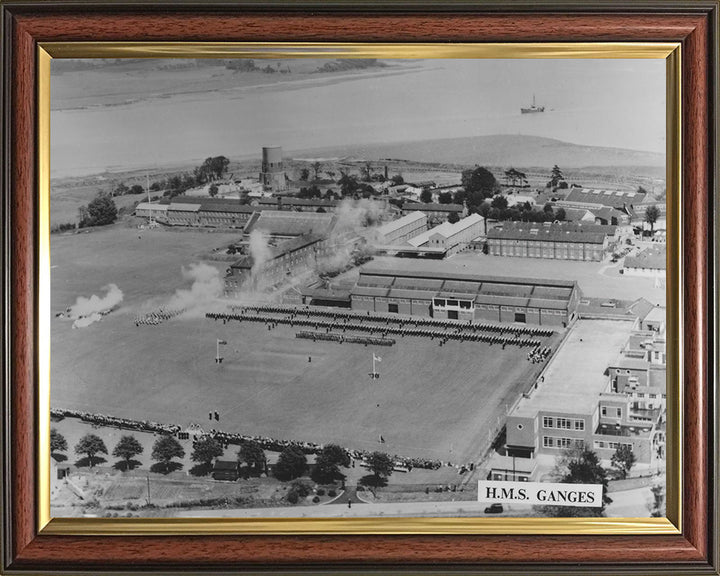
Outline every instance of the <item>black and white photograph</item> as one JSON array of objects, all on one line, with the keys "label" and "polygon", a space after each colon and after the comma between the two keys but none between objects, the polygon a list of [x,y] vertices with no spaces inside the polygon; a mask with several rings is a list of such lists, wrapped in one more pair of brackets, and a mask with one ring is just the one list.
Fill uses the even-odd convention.
[{"label": "black and white photograph", "polygon": [[280,57],[259,51],[255,58],[56,58],[51,61],[50,166],[50,402],[51,516],[86,518],[528,518],[567,517],[664,518],[666,514],[666,261],[666,63],[664,59],[555,59]]}]

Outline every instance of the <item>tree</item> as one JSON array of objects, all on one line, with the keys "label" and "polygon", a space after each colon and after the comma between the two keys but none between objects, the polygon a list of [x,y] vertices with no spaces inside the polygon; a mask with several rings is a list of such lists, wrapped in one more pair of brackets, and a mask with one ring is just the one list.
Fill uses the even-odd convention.
[{"label": "tree", "polygon": [[341,177],[338,182],[341,188],[341,193],[343,197],[353,196],[357,192],[359,184],[356,177],[343,173]]},{"label": "tree", "polygon": [[447,191],[445,192],[440,192],[438,195],[438,202],[441,204],[451,204],[453,200],[453,196],[451,192]]},{"label": "tree", "polygon": [[93,200],[86,206],[80,207],[80,227],[108,225],[114,222],[117,218],[117,208],[111,196],[104,192],[99,192]]},{"label": "tree", "polygon": [[651,227],[651,233],[655,232],[654,231],[654,226],[658,219],[660,215],[660,211],[658,207],[654,205],[647,206],[645,213],[645,222],[649,223]]},{"label": "tree", "polygon": [[642,186],[638,186],[637,191],[637,193],[647,195],[648,193],[647,189],[646,189]]},{"label": "tree", "polygon": [[554,165],[551,172],[551,177],[550,184],[553,188],[557,187],[560,182],[564,180],[564,177],[562,172],[558,165]]},{"label": "tree", "polygon": [[137,184],[132,185],[127,193],[127,194],[136,195],[142,194],[146,192],[145,191],[144,189],[141,185]]},{"label": "tree", "polygon": [[623,479],[627,477],[627,475],[635,463],[636,459],[635,455],[630,446],[624,444],[620,444],[611,458],[611,465],[619,471]]},{"label": "tree", "polygon": [[210,466],[213,459],[222,456],[223,452],[223,449],[221,445],[217,440],[210,436],[203,436],[194,442],[193,446],[193,450],[191,454],[191,460],[202,464],[206,467]]},{"label": "tree", "polygon": [[212,184],[211,184],[208,190],[209,196],[212,197],[216,197],[218,193],[219,189],[217,185],[214,183]]},{"label": "tree", "polygon": [[266,456],[263,449],[258,442],[251,440],[242,441],[241,447],[237,455],[239,461],[246,463],[251,470],[258,474],[264,471],[266,466]]},{"label": "tree", "polygon": [[76,454],[87,456],[90,466],[93,467],[96,454],[100,453],[107,454],[108,452],[104,442],[101,438],[93,434],[86,434],[79,440],[74,449]]},{"label": "tree", "polygon": [[121,183],[116,186],[112,193],[112,196],[122,196],[128,193],[129,189],[125,183]]},{"label": "tree", "polygon": [[300,179],[304,181],[305,181],[309,180],[310,172],[308,168],[302,168],[301,171]]},{"label": "tree", "polygon": [[221,178],[226,171],[229,165],[229,161],[225,156],[207,157],[202,165],[194,169],[194,181],[198,184],[203,184]]},{"label": "tree", "polygon": [[549,202],[548,202],[544,205],[543,210],[546,213],[553,214],[553,205]]},{"label": "tree", "polygon": [[302,476],[307,468],[307,459],[305,454],[298,446],[287,446],[280,454],[277,462],[274,468],[274,475],[281,480],[290,480]]},{"label": "tree", "polygon": [[369,455],[366,461],[370,470],[374,475],[377,483],[393,474],[394,463],[391,457],[385,453],[377,451]]},{"label": "tree", "polygon": [[481,167],[477,167],[474,169],[464,170],[461,177],[462,185],[467,194],[466,200],[469,205],[478,205],[486,198],[492,197],[498,190],[499,186],[493,174],[485,168]]},{"label": "tree", "polygon": [[505,210],[508,206],[508,202],[507,198],[501,195],[498,195],[493,198],[489,207],[501,210]]},{"label": "tree", "polygon": [[433,199],[433,197],[432,192],[428,189],[423,189],[421,193],[420,194],[420,201],[424,203],[431,203]]},{"label": "tree", "polygon": [[160,468],[163,472],[167,473],[170,469],[171,462],[173,458],[181,458],[185,456],[185,452],[181,444],[172,436],[164,435],[154,443],[152,453],[152,459],[158,462]]},{"label": "tree", "polygon": [[606,471],[601,465],[596,453],[582,444],[567,449],[558,457],[553,474],[555,480],[562,483],[578,484],[602,484],[602,499],[601,506],[584,508],[568,506],[543,506],[542,509],[545,515],[555,517],[596,516],[603,516],[606,505],[612,503],[612,499],[607,496],[608,480]]},{"label": "tree", "polygon": [[555,213],[555,219],[559,221],[565,221],[566,219],[566,212],[564,208],[560,207]]},{"label": "tree", "polygon": [[67,442],[64,436],[58,432],[55,428],[52,428],[50,432],[50,448],[51,454],[58,452],[63,452],[67,450]]},{"label": "tree", "polygon": [[460,218],[457,212],[450,212],[448,215],[447,221],[452,224],[459,222]]},{"label": "tree", "polygon": [[346,451],[340,446],[333,444],[327,444],[316,457],[316,465],[313,474],[313,479],[319,483],[329,483],[339,479],[343,479],[346,477],[339,471],[339,466],[348,467],[350,464],[350,457]]},{"label": "tree", "polygon": [[126,468],[131,468],[131,460],[136,456],[140,454],[144,451],[143,447],[135,437],[131,435],[123,435],[120,439],[114,449],[112,455],[116,457],[124,459]]},{"label": "tree", "polygon": [[400,174],[396,174],[391,177],[391,181],[392,181],[394,185],[400,185],[404,183],[404,179],[402,175]]}]

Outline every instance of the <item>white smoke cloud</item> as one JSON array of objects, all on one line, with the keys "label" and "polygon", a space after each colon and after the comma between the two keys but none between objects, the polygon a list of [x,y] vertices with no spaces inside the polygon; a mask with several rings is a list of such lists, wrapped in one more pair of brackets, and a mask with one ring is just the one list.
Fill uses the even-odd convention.
[{"label": "white smoke cloud", "polygon": [[369,199],[361,199],[357,200],[349,199],[345,199],[340,202],[336,209],[337,221],[335,228],[336,233],[345,233],[349,231],[353,231],[357,232],[364,228],[377,226],[382,219],[385,212],[383,203]]},{"label": "white smoke cloud", "polygon": [[214,267],[204,263],[192,263],[186,268],[182,266],[182,274],[185,281],[192,282],[191,287],[178,289],[165,306],[166,310],[175,311],[183,310],[187,313],[191,313],[216,302],[223,295],[223,281],[218,270]]},{"label": "white smoke cloud", "polygon": [[108,312],[122,302],[123,298],[123,292],[114,284],[109,284],[101,288],[108,293],[104,296],[93,295],[89,297],[80,296],[76,300],[75,304],[68,309],[67,316],[75,321],[72,328],[83,328],[101,319],[102,315]]},{"label": "white smoke cloud", "polygon": [[251,272],[251,282],[256,283],[261,272],[266,262],[272,258],[273,253],[268,241],[268,236],[264,231],[257,229],[253,229],[250,234],[249,239],[249,250],[253,260],[253,264]]}]

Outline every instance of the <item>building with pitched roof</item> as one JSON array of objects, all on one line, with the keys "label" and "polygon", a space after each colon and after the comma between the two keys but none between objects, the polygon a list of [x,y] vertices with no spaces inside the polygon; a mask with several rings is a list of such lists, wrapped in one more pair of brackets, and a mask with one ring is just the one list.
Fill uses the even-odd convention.
[{"label": "building with pitched roof", "polygon": [[472,214],[455,223],[445,222],[408,240],[409,244],[416,248],[425,247],[442,248],[445,252],[445,256],[449,256],[467,248],[472,241],[483,235],[484,225],[484,218],[478,214]]},{"label": "building with pitched roof", "polygon": [[410,213],[395,220],[385,223],[377,229],[378,242],[385,245],[398,244],[408,241],[423,233],[427,230],[427,215],[420,211],[416,211]]},{"label": "building with pitched roof", "polygon": [[248,234],[255,230],[260,230],[273,239],[288,239],[307,234],[312,234],[328,237],[332,231],[337,220],[336,216],[330,213],[302,212],[289,212],[264,209],[253,214],[245,225],[244,232]]},{"label": "building with pitched roof", "polygon": [[666,277],[666,272],[667,260],[666,249],[664,245],[660,245],[645,249],[636,256],[626,256],[623,265],[623,274],[633,276],[637,276]]},{"label": "building with pitched roof", "polygon": [[488,254],[502,256],[592,261],[600,261],[615,248],[617,240],[616,235],[617,227],[592,224],[563,222],[557,223],[503,222],[488,229],[487,236]]}]

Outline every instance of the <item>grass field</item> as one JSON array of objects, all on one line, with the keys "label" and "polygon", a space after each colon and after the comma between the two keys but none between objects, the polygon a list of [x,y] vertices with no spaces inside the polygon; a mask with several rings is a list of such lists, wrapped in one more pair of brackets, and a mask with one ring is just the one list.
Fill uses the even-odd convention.
[{"label": "grass field", "polygon": [[[177,288],[187,287],[180,268],[234,237],[225,233],[138,231],[119,226],[85,235],[53,236],[52,249],[52,312],[71,306],[77,296],[98,293],[106,283],[114,282],[126,295],[120,307],[97,323],[83,329],[72,329],[72,322],[58,317],[52,319],[51,405],[138,419],[152,419],[184,426],[194,422],[208,426],[208,411],[219,411],[221,422],[209,424],[225,431],[318,442],[336,442],[351,448],[376,449],[403,455],[435,458],[463,463],[477,458],[510,403],[543,366],[526,362],[527,349],[491,347],[487,344],[452,342],[442,347],[426,338],[402,338],[391,348],[297,340],[293,328],[282,326],[269,331],[264,324],[217,323],[202,317],[176,318],[158,326],[135,327],[135,314],[148,306],[148,300],[162,304]],[[214,364],[216,338],[228,340],[223,365]],[[373,352],[382,357],[379,381],[370,381]],[[377,444],[381,433],[387,444]]]}]

